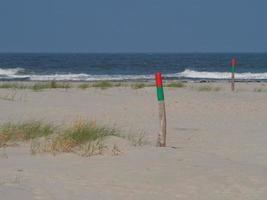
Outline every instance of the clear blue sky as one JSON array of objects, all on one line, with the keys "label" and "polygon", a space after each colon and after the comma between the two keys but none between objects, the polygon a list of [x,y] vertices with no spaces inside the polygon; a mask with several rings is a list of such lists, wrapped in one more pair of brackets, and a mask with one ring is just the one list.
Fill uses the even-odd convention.
[{"label": "clear blue sky", "polygon": [[267,52],[267,0],[262,0],[0,0],[0,52]]}]

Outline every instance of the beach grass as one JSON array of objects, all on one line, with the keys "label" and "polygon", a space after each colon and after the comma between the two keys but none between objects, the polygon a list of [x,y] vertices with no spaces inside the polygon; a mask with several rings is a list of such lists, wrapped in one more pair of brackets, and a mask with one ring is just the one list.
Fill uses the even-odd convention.
[{"label": "beach grass", "polygon": [[141,83],[134,83],[136,84],[132,84],[131,87],[133,89],[141,89],[147,86],[145,85],[147,84]]},{"label": "beach grass", "polygon": [[62,138],[63,136],[63,140],[72,141],[72,142],[74,146],[79,145],[85,143],[89,141],[94,141],[98,139],[102,139],[105,137],[110,136],[114,136],[117,134],[116,133],[115,129],[106,128],[106,127],[97,126],[95,122],[87,122],[80,120],[79,120],[75,122],[73,126],[65,130],[61,136]]},{"label": "beach grass", "polygon": [[[82,156],[89,156],[102,154],[109,149],[106,145],[106,139],[109,137],[119,137],[128,141],[133,147],[142,146],[148,144],[144,132],[128,134],[124,135],[117,129],[99,125],[94,121],[77,120],[70,127],[56,126],[51,123],[46,123],[42,121],[29,121],[20,123],[14,122],[5,123],[0,126],[0,148],[13,145],[22,142],[26,142],[30,141],[30,150],[32,154],[43,153],[51,153],[55,155],[57,153],[70,152],[78,154]],[[120,152],[118,146],[113,146],[112,152],[116,155]]]},{"label": "beach grass", "polygon": [[78,88],[83,90],[89,88],[91,86],[87,83],[82,83],[78,85]]},{"label": "beach grass", "polygon": [[182,82],[172,82],[168,84],[166,84],[166,87],[178,88],[182,88],[187,86]]},{"label": "beach grass", "polygon": [[46,89],[55,89],[59,88],[66,89],[72,88],[71,87],[70,83],[64,82],[60,83],[62,82],[51,81],[49,82],[41,83],[43,82],[33,84],[30,88],[35,91],[40,91]]},{"label": "beach grass", "polygon": [[103,154],[102,153],[105,147],[104,142],[104,138],[105,138],[109,136],[115,136],[116,134],[115,129],[106,128],[106,127],[97,126],[95,122],[85,122],[80,120],[75,122],[73,126],[65,130],[63,134],[55,139],[56,149],[57,151],[62,152],[72,152],[76,150],[77,151],[83,156],[90,156],[99,154]]},{"label": "beach grass", "polygon": [[3,144],[11,141],[25,141],[33,139],[40,137],[45,137],[54,133],[56,128],[53,125],[39,121],[27,121],[29,122],[17,123],[5,123],[0,126],[0,144]]},{"label": "beach grass", "polygon": [[256,88],[255,87],[254,92],[267,92],[267,88]]},{"label": "beach grass", "polygon": [[90,156],[95,155],[102,154],[105,148],[104,139],[110,136],[120,136],[115,129],[98,125],[94,122],[89,122],[81,120],[76,120],[72,126],[65,129],[60,129],[57,135],[52,135],[44,140],[34,140],[31,145],[31,150],[32,154],[41,153],[45,152],[48,153],[53,153],[53,154],[61,152],[73,152],[79,154],[83,156]]},{"label": "beach grass", "polygon": [[120,87],[124,85],[120,82],[115,82],[117,83],[113,83],[114,88],[115,87]]},{"label": "beach grass", "polygon": [[216,92],[221,90],[221,88],[216,86],[206,85],[201,85],[203,86],[199,86],[197,89],[198,91],[203,92],[209,92],[216,91]]},{"label": "beach grass", "polygon": [[113,87],[114,86],[111,82],[107,81],[99,81],[101,82],[97,82],[93,84],[92,83],[92,87],[103,89],[107,89]]},{"label": "beach grass", "polygon": [[94,87],[93,88],[107,89],[113,87],[121,87],[122,85],[122,83],[118,82],[112,83],[114,82],[104,81],[99,81],[101,82],[96,82],[91,84],[89,83],[82,83],[78,85],[79,90],[80,89],[84,89],[82,90],[86,89]]},{"label": "beach grass", "polygon": [[143,146],[147,144],[148,144],[148,143],[145,132],[141,131],[142,132],[132,133],[125,135],[122,136],[123,138],[128,140],[131,144],[132,145],[136,147],[139,146]]},{"label": "beach grass", "polygon": [[1,83],[0,86],[1,89],[27,89],[27,86],[23,84],[14,83],[10,83],[6,82],[8,83]]},{"label": "beach grass", "polygon": [[15,90],[11,91],[11,92],[4,95],[0,95],[0,99],[2,100],[9,101],[15,101],[17,95],[17,91]]},{"label": "beach grass", "polygon": [[44,89],[55,89],[60,88],[67,89],[72,87],[73,86],[69,83],[65,82],[59,82],[52,80],[54,81],[44,82],[37,82],[32,84],[14,83],[8,83],[10,82],[5,83],[1,83],[0,85],[0,89],[31,89],[35,91],[40,91]]}]

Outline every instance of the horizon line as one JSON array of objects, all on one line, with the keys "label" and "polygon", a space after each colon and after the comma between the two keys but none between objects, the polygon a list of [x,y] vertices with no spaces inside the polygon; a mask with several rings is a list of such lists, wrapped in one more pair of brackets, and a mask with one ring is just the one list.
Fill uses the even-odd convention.
[{"label": "horizon line", "polygon": [[195,52],[161,52],[128,52],[70,52],[72,51],[66,52],[48,52],[44,51],[36,52],[22,52],[18,52],[14,51],[8,52],[0,51],[0,54],[263,54],[267,53],[267,50],[266,52],[262,51],[256,52],[258,51],[253,52],[249,51],[238,51],[234,52],[229,51],[229,52],[220,51],[216,52],[217,51],[211,52],[210,51],[204,52],[197,51]]}]

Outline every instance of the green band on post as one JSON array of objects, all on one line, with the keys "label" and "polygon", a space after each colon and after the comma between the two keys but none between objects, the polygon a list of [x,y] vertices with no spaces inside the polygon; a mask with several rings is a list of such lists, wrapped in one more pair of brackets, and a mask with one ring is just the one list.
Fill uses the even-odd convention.
[{"label": "green band on post", "polygon": [[164,94],[163,87],[158,87],[157,90],[157,95],[158,101],[164,101]]},{"label": "green band on post", "polygon": [[234,73],[235,73],[235,67],[233,65],[231,68],[231,72]]}]

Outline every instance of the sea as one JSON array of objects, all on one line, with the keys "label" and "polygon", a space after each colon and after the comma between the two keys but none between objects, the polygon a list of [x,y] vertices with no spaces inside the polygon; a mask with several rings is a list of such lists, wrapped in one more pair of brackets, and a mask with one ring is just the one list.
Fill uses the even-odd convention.
[{"label": "sea", "polygon": [[236,79],[246,81],[267,81],[267,53],[173,53],[132,53],[128,54],[124,53],[97,53],[95,54],[89,53],[7,53],[0,53],[0,81],[48,81],[52,80],[61,81],[99,81],[103,80],[124,81],[146,81],[153,80],[155,72],[162,72],[164,79],[181,80],[225,80],[230,79],[231,59],[237,58],[236,75]]}]

